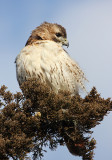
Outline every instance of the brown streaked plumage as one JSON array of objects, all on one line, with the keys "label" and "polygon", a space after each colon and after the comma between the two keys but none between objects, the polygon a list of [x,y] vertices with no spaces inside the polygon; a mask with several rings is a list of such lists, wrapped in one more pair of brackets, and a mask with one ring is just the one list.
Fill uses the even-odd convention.
[{"label": "brown streaked plumage", "polygon": [[33,30],[31,35],[26,43],[26,45],[30,45],[37,41],[38,40],[52,40],[56,42],[60,42],[59,41],[56,36],[56,33],[59,37],[61,35],[59,35],[61,32],[62,37],[67,38],[67,36],[65,28],[58,24],[54,23],[54,24],[46,22],[45,22],[39,26],[34,30]]},{"label": "brown streaked plumage", "polygon": [[17,79],[20,85],[25,81],[30,78],[36,78],[42,82],[47,84],[54,92],[58,93],[59,90],[68,91],[73,95],[78,94],[80,89],[85,90],[85,87],[84,82],[86,79],[83,72],[82,71],[76,62],[72,60],[62,46],[64,45],[68,46],[69,44],[67,40],[67,36],[65,28],[58,24],[54,23],[55,24],[45,22],[42,24],[34,30],[32,31],[31,35],[26,43],[25,47],[21,50],[20,54],[17,56],[16,61],[16,67]]}]

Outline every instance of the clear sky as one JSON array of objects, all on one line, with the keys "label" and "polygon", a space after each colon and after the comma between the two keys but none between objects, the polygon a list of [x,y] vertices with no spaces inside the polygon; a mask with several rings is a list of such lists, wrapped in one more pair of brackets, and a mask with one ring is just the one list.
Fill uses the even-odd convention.
[{"label": "clear sky", "polygon": [[[87,88],[88,88],[88,92],[94,85],[103,98],[112,97],[112,33],[112,0],[17,0],[0,0],[0,64],[0,85],[4,84],[13,92],[20,91],[16,78],[16,74],[14,61],[17,55],[24,46],[32,30],[43,22],[43,21],[54,22],[58,23],[64,26],[67,30],[68,38],[70,45],[67,50],[72,58],[76,60],[79,64],[85,73],[89,81]],[[94,129],[93,137],[97,140],[97,147],[95,150],[95,160],[112,160],[112,129],[111,125],[112,121],[112,114],[110,113],[99,126]],[[45,155],[44,160],[77,160],[81,160],[81,158],[71,156],[65,147],[59,147],[56,151],[52,152],[49,150]]]}]

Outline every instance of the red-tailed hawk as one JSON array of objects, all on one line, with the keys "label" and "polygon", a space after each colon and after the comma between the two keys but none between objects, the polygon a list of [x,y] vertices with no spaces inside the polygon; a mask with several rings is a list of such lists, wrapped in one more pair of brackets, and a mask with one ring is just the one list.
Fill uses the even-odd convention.
[{"label": "red-tailed hawk", "polygon": [[62,47],[63,45],[68,46],[69,44],[67,40],[67,36],[65,28],[60,25],[45,22],[42,24],[34,30],[33,30],[31,35],[28,40],[25,47],[23,48],[19,54],[16,59],[16,65],[17,79],[20,85],[25,81],[30,78],[37,78],[37,80],[41,80],[41,82],[46,83],[51,89],[57,93],[58,93],[59,90],[68,91],[73,95],[77,94],[79,92],[79,88],[85,90],[84,82],[86,79],[83,72],[82,71],[76,62],[70,58],[70,57],[67,53]]}]

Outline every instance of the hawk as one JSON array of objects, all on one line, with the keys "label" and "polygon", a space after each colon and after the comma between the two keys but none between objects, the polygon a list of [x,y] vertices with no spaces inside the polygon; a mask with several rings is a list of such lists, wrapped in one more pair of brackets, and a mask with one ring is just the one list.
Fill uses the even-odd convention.
[{"label": "hawk", "polygon": [[69,46],[69,44],[67,38],[67,34],[65,28],[58,24],[54,23],[51,23],[45,22],[39,26],[34,30],[32,32],[28,40],[27,41],[25,46],[21,51],[17,57],[15,63],[16,61],[16,67],[17,79],[20,86],[23,82],[24,82],[30,78],[35,78],[43,83],[48,85],[56,94],[60,90],[64,91],[68,91],[73,95],[78,94],[80,89],[85,90],[85,87],[84,82],[86,79],[83,72],[82,71],[79,66],[75,61],[71,59],[67,52],[63,49],[63,45],[68,46]]}]

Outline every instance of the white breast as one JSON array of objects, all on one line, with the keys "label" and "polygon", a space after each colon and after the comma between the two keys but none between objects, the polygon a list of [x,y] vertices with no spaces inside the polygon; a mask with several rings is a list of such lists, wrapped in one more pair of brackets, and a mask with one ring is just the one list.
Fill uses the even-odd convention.
[{"label": "white breast", "polygon": [[52,41],[50,41],[46,40],[36,44],[27,46],[23,48],[19,55],[18,55],[16,59],[16,63],[17,79],[20,85],[29,78],[33,78],[34,77],[40,80],[48,85],[56,92],[58,92],[59,88],[61,90],[70,91],[72,95],[73,94],[77,93],[79,91],[79,87],[80,88],[84,89],[84,85],[83,82],[85,79],[83,72],[80,69],[76,62],[73,61],[63,49],[60,45]]}]

